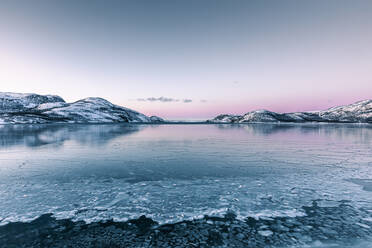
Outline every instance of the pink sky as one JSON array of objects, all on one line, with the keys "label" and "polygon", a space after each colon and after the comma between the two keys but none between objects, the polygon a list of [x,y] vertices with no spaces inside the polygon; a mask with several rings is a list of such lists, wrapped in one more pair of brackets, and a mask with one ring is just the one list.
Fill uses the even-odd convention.
[{"label": "pink sky", "polygon": [[[23,92],[60,95],[68,102],[91,96],[103,97],[114,103],[131,108],[149,115],[156,115],[170,119],[195,119],[210,118],[222,113],[242,114],[257,109],[266,109],[279,112],[317,110],[372,98],[372,1],[274,1],[265,4],[261,1],[242,1],[238,2],[222,1],[217,4],[207,1],[197,1],[193,4],[187,4],[188,1],[150,1],[146,4],[121,1],[106,5],[99,1],[87,4],[77,1],[5,1],[0,9],[0,92]],[[165,98],[173,100],[164,102],[160,100]],[[159,99],[152,102],[145,99]],[[192,100],[186,103],[184,99]]]}]

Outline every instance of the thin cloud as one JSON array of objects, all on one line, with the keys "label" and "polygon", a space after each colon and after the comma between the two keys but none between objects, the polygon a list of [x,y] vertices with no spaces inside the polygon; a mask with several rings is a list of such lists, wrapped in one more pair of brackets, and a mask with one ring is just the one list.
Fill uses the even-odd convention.
[{"label": "thin cloud", "polygon": [[163,97],[156,97],[142,98],[138,98],[137,101],[148,102],[178,102],[182,101],[184,103],[188,103],[192,102],[192,99],[183,99],[183,100],[172,98],[165,97],[161,96]]},{"label": "thin cloud", "polygon": [[163,97],[154,98],[156,97],[151,97],[146,99],[148,100],[146,101],[150,101],[152,102],[156,101],[165,102],[177,102],[180,100],[171,98]]}]

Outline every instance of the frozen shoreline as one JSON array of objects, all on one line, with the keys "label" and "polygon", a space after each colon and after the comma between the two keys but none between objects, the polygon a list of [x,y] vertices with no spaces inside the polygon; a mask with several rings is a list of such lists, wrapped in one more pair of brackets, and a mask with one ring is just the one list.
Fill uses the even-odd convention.
[{"label": "frozen shoreline", "polygon": [[74,222],[68,219],[57,220],[50,214],[45,214],[28,223],[17,222],[8,224],[0,227],[0,247],[118,247],[320,247],[331,244],[335,247],[351,246],[360,241],[366,241],[372,234],[372,222],[360,215],[359,211],[346,204],[341,204],[336,207],[318,207],[315,201],[312,206],[303,207],[306,216],[264,218],[256,219],[249,217],[244,220],[238,220],[233,212],[229,211],[222,217],[216,217],[204,216],[204,218],[161,225],[151,219],[144,216],[124,222],[117,222],[110,220],[87,224],[82,221]]}]

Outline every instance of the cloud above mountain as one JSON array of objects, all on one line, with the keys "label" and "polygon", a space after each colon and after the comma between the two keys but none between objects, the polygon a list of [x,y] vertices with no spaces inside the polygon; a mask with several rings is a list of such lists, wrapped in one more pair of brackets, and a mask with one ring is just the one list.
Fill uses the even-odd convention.
[{"label": "cloud above mountain", "polygon": [[192,102],[192,99],[178,99],[165,97],[161,96],[163,97],[154,97],[142,98],[138,98],[137,101],[150,102],[179,102],[188,103]]}]

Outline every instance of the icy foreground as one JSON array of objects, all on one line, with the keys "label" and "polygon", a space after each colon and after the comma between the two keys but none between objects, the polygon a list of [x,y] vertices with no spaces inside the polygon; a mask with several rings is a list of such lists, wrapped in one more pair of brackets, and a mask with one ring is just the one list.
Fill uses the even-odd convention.
[{"label": "icy foreground", "polygon": [[266,123],[257,125],[150,125],[132,124],[68,125],[64,124],[32,125],[0,125],[0,248],[39,247],[181,247],[316,248],[371,248],[372,228],[372,124],[274,124]]},{"label": "icy foreground", "polygon": [[328,122],[353,123],[372,123],[372,100],[364,100],[366,101],[361,101],[348,105],[330,108],[330,109],[322,111],[301,112],[289,113],[278,113],[265,110],[258,110],[247,113],[243,115],[236,115],[222,114],[207,122],[222,123],[235,123],[258,122]]},{"label": "icy foreground", "polygon": [[71,103],[66,103],[61,97],[52,95],[25,94],[15,93],[0,93],[0,124],[48,123],[55,122],[80,123],[95,123],[140,122],[161,122],[164,120],[159,117],[154,116],[150,117],[130,109],[115,105],[104,99],[91,97]]},{"label": "icy foreground", "polygon": [[[116,222],[112,220],[97,222],[88,224],[82,221],[74,222],[68,219],[60,220],[55,219],[51,214],[45,214],[29,223],[11,223],[5,226],[0,226],[0,239],[4,245],[0,247],[18,247],[20,238],[29,247],[123,247],[202,247],[242,247],[251,248],[302,247],[350,247],[355,248],[370,247],[370,243],[366,242],[360,243],[352,242],[351,239],[372,235],[372,231],[368,222],[360,219],[357,212],[352,208],[345,204],[335,207],[320,207],[315,204],[304,208],[308,215],[300,217],[280,217],[256,220],[250,217],[244,220],[238,220],[233,212],[227,212],[224,217],[212,217],[208,216],[190,221],[183,221],[176,223],[160,225],[155,221],[144,216],[124,222]],[[335,239],[339,242],[328,242]],[[341,220],[336,222],[335,216]]]}]

